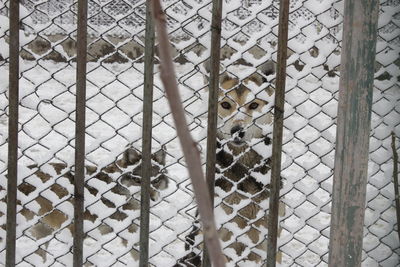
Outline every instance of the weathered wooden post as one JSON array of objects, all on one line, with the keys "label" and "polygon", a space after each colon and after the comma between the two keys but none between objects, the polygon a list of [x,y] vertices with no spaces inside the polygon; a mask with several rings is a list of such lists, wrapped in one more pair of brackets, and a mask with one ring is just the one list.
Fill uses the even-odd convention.
[{"label": "weathered wooden post", "polygon": [[338,113],[335,161],[333,184],[332,210],[330,241],[329,267],[355,267],[361,265],[362,245],[365,208],[369,146],[372,98],[378,14],[379,10],[379,0],[345,0],[343,38],[342,47]]}]

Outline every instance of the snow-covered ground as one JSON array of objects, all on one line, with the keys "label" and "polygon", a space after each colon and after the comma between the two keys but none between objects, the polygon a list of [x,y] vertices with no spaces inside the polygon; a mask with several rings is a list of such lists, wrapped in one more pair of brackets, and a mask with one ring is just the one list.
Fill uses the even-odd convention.
[{"label": "snow-covered ground", "polygon": [[[41,165],[50,162],[63,162],[70,166],[74,164],[73,142],[75,130],[73,121],[75,104],[74,92],[75,68],[71,66],[65,68],[65,64],[55,64],[46,62],[44,65],[47,71],[31,62],[23,62],[24,76],[21,80],[21,102],[20,115],[21,131],[19,143],[21,159],[18,163],[20,167],[19,181],[27,179],[33,173],[25,167],[32,164]],[[101,167],[111,163],[130,145],[141,151],[142,100],[143,98],[142,75],[129,66],[117,65],[108,65],[107,68],[115,73],[93,64],[93,71],[89,63],[87,98],[87,142],[86,146],[87,156],[87,164]],[[155,254],[160,253],[161,248],[173,241],[183,229],[190,229],[192,222],[191,218],[180,218],[178,211],[183,214],[183,210],[194,201],[190,190],[186,189],[188,176],[185,168],[176,161],[182,157],[175,131],[172,127],[172,120],[166,100],[161,91],[155,88],[154,93],[153,139],[153,150],[161,149],[161,144],[166,144],[168,154],[167,161],[169,175],[173,178],[167,190],[162,193],[164,200],[153,207],[151,219],[152,247],[151,253]],[[2,176],[2,188],[6,187],[5,175],[7,148],[7,117],[4,112],[1,117],[1,144],[0,152]],[[18,260],[36,250],[38,245],[27,237],[18,239]],[[197,140],[201,140],[204,148],[205,129],[203,120],[194,121],[188,117],[193,129],[192,133]],[[101,249],[90,261],[97,266],[108,266],[112,261],[108,253]],[[89,256],[92,253],[90,247],[94,246],[94,242],[98,245],[116,238],[114,233],[112,237],[99,235],[101,240],[86,239],[85,249]],[[207,110],[202,100],[195,98],[196,105],[190,103],[187,109],[198,116]],[[1,91],[1,109],[5,110],[7,104],[7,76],[4,75]],[[65,206],[62,210],[67,214],[72,214],[72,206],[64,200],[57,199],[52,199],[61,206]],[[63,245],[54,239],[48,248],[56,255],[66,251],[56,248]],[[87,204],[95,214],[104,214],[104,210],[94,204],[97,200],[89,200]],[[193,91],[181,86],[182,98],[192,102]],[[118,239],[107,249],[118,255],[122,242]],[[44,190],[50,185],[44,184],[35,189],[47,198],[52,198]],[[131,219],[139,225],[139,213],[133,213]],[[18,232],[20,236],[23,230],[29,229],[29,223],[25,222]],[[154,263],[158,261],[164,262],[162,253],[153,259]],[[66,238],[68,234],[66,229],[57,235]],[[51,73],[57,73],[60,69],[64,69],[54,76],[53,80],[48,81]],[[3,64],[1,74],[7,74],[7,68]],[[118,76],[119,82],[113,82],[116,73],[122,73]],[[34,254],[35,259],[27,259],[28,262],[36,262],[38,257]],[[135,68],[142,69],[144,64],[136,64]],[[32,201],[32,197],[24,201],[23,205]],[[183,242],[178,251],[183,254]],[[178,72],[186,67],[178,65]],[[74,189],[69,185],[68,189],[71,194]],[[124,248],[121,253],[126,253],[130,249]],[[72,242],[67,242],[64,247],[69,247]],[[113,222],[114,227],[118,228],[118,222]],[[170,252],[174,255],[180,255],[175,252]],[[202,77],[198,76],[199,80],[203,81]],[[2,196],[6,195],[3,189]],[[5,216],[0,219],[4,222]],[[156,79],[156,84],[161,83]],[[18,219],[25,221],[22,217]]]},{"label": "snow-covered ground", "polygon": [[[284,184],[282,191],[286,205],[286,214],[281,223],[283,231],[278,242],[283,253],[282,266],[327,266],[331,194],[337,107],[338,73],[342,12],[342,2],[331,1],[293,1],[291,18],[289,47],[292,55],[288,59],[283,157],[282,161]],[[391,131],[400,136],[400,124],[399,47],[393,45],[398,35],[400,6],[383,1],[381,8],[373,105],[366,215],[365,220],[363,266],[398,266],[400,249],[397,233],[392,176],[393,165],[390,138]],[[28,165],[35,164],[46,166],[50,162],[62,162],[69,166],[74,166],[75,104],[75,63],[56,63],[40,60],[36,62],[21,61],[20,96],[19,179],[33,183]],[[101,167],[115,161],[129,144],[140,150],[142,129],[143,63],[112,64],[89,62],[87,80],[86,163]],[[167,168],[171,181],[168,189],[161,193],[162,200],[152,203],[150,219],[150,263],[156,266],[171,266],[184,255],[183,240],[191,228],[195,212],[195,203],[169,110],[158,76],[156,76],[154,93],[153,146],[154,152],[165,144],[167,152]],[[242,66],[238,68],[231,65],[241,57],[256,66],[269,59],[276,59],[276,48],[273,44],[277,32],[276,1],[236,1],[230,1],[224,5],[224,17],[223,46],[229,46],[235,50],[230,58],[226,58],[222,64],[233,74],[242,77],[256,70],[251,67]],[[112,211],[102,205],[98,198],[88,198],[85,204],[91,211],[99,216],[94,223],[86,222],[85,256],[94,266],[136,266],[137,262],[131,257],[130,248],[138,249],[138,233],[127,233],[128,222],[139,226],[139,211],[132,211],[125,220],[119,221],[108,218]],[[17,261],[20,266],[72,266],[72,236],[67,228],[55,232],[55,238],[33,241],[28,228],[39,218],[29,221],[19,214],[18,219]],[[204,88],[204,79],[194,66],[206,58],[206,53],[197,55],[191,51],[184,55],[191,63],[176,65],[181,92],[193,137],[200,142],[203,157],[205,152],[207,98]],[[175,48],[184,50],[195,41],[207,48],[209,22],[202,19],[209,17],[210,1],[193,1],[191,9],[180,1],[165,1],[168,14],[176,19],[171,25],[175,35],[189,33],[191,39],[175,43]],[[0,61],[0,186],[6,189],[7,134],[7,106],[8,66]],[[41,185],[36,183],[36,192],[52,201],[54,205],[68,217],[61,228],[71,222],[73,210],[67,196],[60,199],[50,193],[51,182]],[[100,189],[101,196],[119,205],[124,201],[111,193],[108,186],[91,179],[88,183]],[[0,53],[5,57],[9,56],[4,36],[8,28],[7,19],[0,15]],[[20,195],[22,205],[37,212],[38,207],[31,197]],[[46,262],[33,251],[50,240]],[[0,263],[4,263],[5,231],[0,228]],[[103,236],[96,227],[100,222],[112,225],[113,231]],[[58,177],[56,181],[72,195],[73,187],[66,181]],[[0,225],[5,223],[6,204],[0,201]],[[26,44],[34,39],[32,35],[21,34],[21,44],[26,50]],[[28,9],[21,9],[25,24],[32,26]],[[55,29],[44,24],[35,31],[43,33]],[[252,52],[263,49],[265,54],[258,58]],[[0,190],[0,200],[6,196],[6,190]],[[131,193],[138,199],[139,195],[137,189]],[[59,45],[53,49],[63,53]],[[188,17],[194,17],[192,22],[187,21]],[[100,30],[108,31],[112,26]],[[137,8],[140,1],[134,1]]]},{"label": "snow-covered ground", "polygon": [[[287,114],[283,162],[285,183],[283,190],[287,207],[286,219],[282,223],[283,231],[280,241],[284,253],[283,266],[292,265],[295,257],[297,264],[304,266],[323,266],[320,256],[327,253],[331,181],[331,168],[328,164],[333,162],[333,144],[335,135],[332,117],[320,118],[316,116],[309,120],[300,112],[314,112],[298,106],[295,110],[291,104],[299,99],[289,81],[286,114]],[[40,165],[50,162],[64,162],[73,166],[74,113],[75,101],[74,95],[75,67],[43,61],[40,66],[32,62],[22,62],[20,121],[21,125],[20,142],[20,182],[29,176],[26,166],[36,163]],[[105,65],[89,64],[87,100],[87,164],[104,166],[114,161],[129,143],[140,150],[142,115],[142,64],[134,64],[137,71],[127,65]],[[187,173],[183,165],[177,162],[182,156],[173,128],[168,106],[161,90],[156,87],[154,97],[154,116],[153,121],[154,151],[165,143],[168,152],[167,163],[169,174],[173,180],[167,190],[162,192],[162,202],[154,203],[151,213],[151,232],[150,248],[151,262],[156,266],[168,266],[184,254],[183,244],[177,237],[184,239],[184,231],[190,229],[193,219],[185,213],[194,214],[193,195],[190,189]],[[365,246],[374,246],[379,238],[384,238],[386,242],[375,250],[388,253],[396,247],[396,232],[392,230],[395,223],[395,212],[390,200],[393,192],[390,184],[379,191],[371,184],[368,189],[368,199],[375,210],[367,209],[366,221],[372,234],[366,233]],[[107,235],[96,234],[93,225],[86,223],[86,229],[92,238],[85,239],[85,255],[90,255],[89,260],[97,266],[109,266],[116,261],[122,265],[133,263],[128,250],[114,232]],[[192,88],[199,89],[203,87],[203,76],[197,72],[186,86],[180,86],[182,96],[189,112],[188,119],[194,136],[204,148],[206,120],[206,102],[200,98],[205,90],[199,90],[196,97]],[[54,255],[46,260],[48,265],[55,261],[70,266],[71,256],[63,256],[71,245],[72,237],[65,228],[51,240],[48,251]],[[24,259],[26,266],[42,259],[33,253],[39,245],[25,235],[30,223],[19,217],[22,224],[17,233],[24,236],[18,239],[18,260]],[[7,147],[7,116],[1,115],[0,166],[2,171],[1,187],[6,188],[5,176]],[[326,91],[331,91],[332,96],[336,94],[338,77],[327,82],[329,86],[315,90],[311,96],[320,100],[324,98]],[[72,206],[64,200],[53,198],[58,208],[67,214],[72,214]],[[0,104],[3,111],[7,105],[7,81],[1,84]],[[96,214],[105,214],[102,219],[107,221],[107,215],[93,198],[87,203]],[[126,227],[125,222],[110,221],[115,231],[119,232]],[[189,70],[191,65],[177,65],[178,77]],[[393,254],[384,266],[395,266],[398,256]],[[376,266],[372,257],[367,259],[362,266]],[[139,212],[131,214],[132,221],[139,225]],[[6,79],[7,67],[3,65],[0,72]],[[318,133],[313,127],[320,126],[327,130]],[[130,244],[137,248],[138,234]],[[394,91],[393,99],[399,99],[398,91]],[[46,190],[46,186],[36,188],[39,192]],[[155,85],[160,85],[160,80],[156,77]],[[377,184],[376,174],[372,181]],[[377,165],[371,161],[371,168]],[[73,192],[72,187],[68,187],[69,192]],[[52,198],[44,192],[44,197]],[[5,204],[1,206],[5,214]],[[5,215],[0,220],[5,223]],[[336,107],[327,107],[330,111]],[[379,118],[374,117],[373,123]],[[2,231],[3,239],[6,232]],[[0,194],[5,195],[4,189]]]}]

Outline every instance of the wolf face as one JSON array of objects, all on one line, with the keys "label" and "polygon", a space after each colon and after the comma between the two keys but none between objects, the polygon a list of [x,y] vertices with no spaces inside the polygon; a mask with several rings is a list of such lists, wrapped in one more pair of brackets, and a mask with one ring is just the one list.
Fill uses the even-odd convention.
[{"label": "wolf face", "polygon": [[270,111],[272,106],[272,104],[267,97],[258,97],[250,88],[249,84],[252,83],[258,85],[248,78],[241,83],[235,79],[226,76],[221,85],[222,90],[219,93],[220,99],[218,107],[218,125],[222,125],[218,129],[217,135],[220,140],[229,140],[230,143],[236,146],[242,146],[254,139],[255,138],[263,138],[263,126],[272,123],[272,115]]},{"label": "wolf face", "polygon": [[[215,218],[219,236],[226,261],[231,267],[241,261],[248,261],[260,266],[262,261],[266,256],[266,244],[267,223],[265,215],[270,193],[270,161],[271,146],[270,137],[273,118],[271,111],[273,104],[273,90],[267,86],[267,77],[275,72],[273,62],[268,62],[261,66],[262,75],[254,71],[248,75],[246,70],[232,71],[236,76],[223,73],[220,79],[220,84],[218,108],[218,118],[215,191],[214,190]],[[199,222],[195,221],[192,229],[185,239],[185,250],[190,251],[187,255],[179,260],[176,266],[201,266],[202,257],[201,253],[202,245],[201,228]],[[280,215],[284,214],[284,205],[280,205]],[[253,139],[263,139],[263,143],[255,141]],[[260,148],[263,152],[262,156],[257,152]],[[280,263],[280,252],[276,259]]]},{"label": "wolf face", "polygon": [[243,79],[230,75],[226,72],[220,76],[220,85],[218,107],[218,129],[217,133],[218,139],[223,140],[234,146],[243,146],[247,144],[254,138],[263,138],[265,134],[265,128],[272,123],[273,117],[271,111],[273,104],[273,89],[270,87],[264,88],[262,87],[267,80],[267,76],[271,75],[275,73],[274,64],[271,60],[260,67],[263,76],[255,72]]}]

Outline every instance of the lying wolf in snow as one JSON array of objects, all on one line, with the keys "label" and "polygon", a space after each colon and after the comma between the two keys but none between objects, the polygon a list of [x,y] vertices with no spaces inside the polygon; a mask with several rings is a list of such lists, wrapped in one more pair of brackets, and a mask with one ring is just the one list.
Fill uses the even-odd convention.
[{"label": "lying wolf in snow", "polygon": [[[265,213],[268,206],[270,175],[271,137],[273,116],[272,111],[274,90],[268,86],[267,79],[272,79],[274,72],[274,66],[273,62],[268,62],[260,67],[263,76],[255,71],[247,77],[240,79],[224,73],[220,78],[220,85],[218,109],[218,123],[219,127],[217,133],[218,142],[216,162],[217,171],[215,183],[215,213],[219,237],[222,242],[223,251],[228,264],[237,266],[238,262],[245,263],[249,261],[260,265],[266,257],[266,248],[267,224]],[[202,238],[200,234],[199,222],[197,220],[186,239],[185,249],[189,252],[186,256],[178,261],[177,266],[201,266]],[[284,205],[280,202],[280,216],[284,215]],[[281,262],[281,256],[278,252],[277,261]]]},{"label": "lying wolf in snow", "polygon": [[[86,166],[86,176],[91,176],[85,183],[85,202],[89,204],[84,213],[85,224],[91,225],[88,235],[103,236],[114,232],[113,223],[119,222],[127,226],[126,233],[118,232],[113,239],[117,240],[125,246],[135,260],[139,260],[139,252],[133,248],[133,234],[138,235],[138,225],[132,222],[132,213],[138,214],[140,207],[140,202],[137,195],[140,187],[142,162],[140,153],[133,148],[128,148],[118,160],[100,169],[94,166]],[[23,216],[23,225],[27,225],[24,235],[35,242],[38,249],[32,253],[40,256],[45,263],[49,253],[49,243],[63,231],[69,231],[72,236],[74,231],[71,214],[71,210],[65,211],[73,206],[73,193],[74,175],[70,168],[65,163],[48,163],[42,166],[32,165],[27,168],[33,171],[18,187],[19,193],[21,193],[24,205],[19,209],[19,214]],[[166,153],[164,147],[152,155],[152,176],[150,196],[152,201],[159,201],[160,190],[167,189],[169,178],[164,170]],[[17,204],[22,205],[20,199]],[[84,266],[90,266],[89,262]]]}]

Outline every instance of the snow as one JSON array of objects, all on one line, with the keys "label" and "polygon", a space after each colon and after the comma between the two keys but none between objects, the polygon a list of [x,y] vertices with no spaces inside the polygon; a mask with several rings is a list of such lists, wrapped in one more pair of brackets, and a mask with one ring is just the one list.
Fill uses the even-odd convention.
[{"label": "snow", "polygon": [[[282,266],[326,266],[329,239],[330,207],[336,127],[338,76],[329,77],[325,68],[333,70],[340,65],[339,45],[344,2],[309,0],[292,2],[289,48],[294,52],[288,60],[285,113],[285,128],[283,140],[282,171],[284,186],[281,192],[287,208],[281,223],[283,230],[279,243],[283,252]],[[25,181],[36,187],[36,191],[28,196],[19,194],[20,201],[26,208],[38,214],[41,207],[34,199],[40,194],[52,202],[57,209],[69,215],[73,213],[68,197],[60,198],[49,190],[54,181],[40,182],[27,166],[31,164],[43,165],[42,170],[57,176],[46,164],[50,162],[64,162],[69,168],[74,165],[75,107],[75,63],[28,62],[21,61],[20,100],[19,182]],[[398,27],[393,30],[384,27],[394,21],[400,7],[382,6],[379,24],[381,39],[377,47],[377,60],[381,65],[375,77],[388,73],[391,79],[375,82],[370,149],[369,180],[367,191],[363,266],[397,266],[399,259],[397,253],[399,248],[394,215],[390,131],[400,134],[398,67],[394,62],[398,57],[399,49],[387,43],[399,35]],[[87,162],[100,167],[105,166],[119,157],[128,144],[141,149],[142,102],[143,96],[142,80],[143,63],[109,64],[88,63],[86,141]],[[156,75],[154,92],[153,141],[153,152],[165,143],[167,151],[167,170],[172,179],[168,189],[161,192],[162,201],[152,202],[150,244],[151,263],[155,266],[172,266],[176,260],[184,255],[182,240],[192,227],[195,205],[187,172],[159,77]],[[97,266],[133,266],[137,264],[129,252],[130,248],[138,249],[138,234],[129,233],[126,228],[130,223],[139,224],[139,210],[131,211],[127,220],[120,221],[109,218],[115,211],[99,200],[99,196],[106,198],[119,208],[125,203],[126,197],[111,192],[115,182],[109,184],[90,178],[87,183],[99,191],[98,196],[85,191],[87,209],[100,217],[93,222],[85,220],[85,229],[89,232],[84,245],[84,252],[90,262]],[[223,16],[229,18],[221,35],[228,39],[221,42],[237,49],[231,58],[224,59],[222,68],[242,79],[258,70],[254,67],[229,65],[242,57],[256,66],[270,59],[276,60],[276,53],[272,51],[266,32],[275,40],[277,19],[265,14],[277,1],[230,1],[224,3]],[[41,219],[37,216],[30,221],[20,214],[17,245],[19,266],[72,266],[72,236],[67,228],[54,232],[56,238],[40,240],[40,244],[29,237],[29,226]],[[190,51],[184,55],[191,63],[176,66],[180,81],[180,89],[193,137],[201,143],[203,160],[205,155],[207,95],[202,74],[196,71],[209,54],[208,50],[200,55]],[[192,10],[179,2],[169,1],[171,5],[168,10],[175,20],[184,23],[184,32],[178,31],[174,34],[189,34],[191,38],[181,42],[175,42],[175,48],[184,49],[197,41],[208,47],[211,8],[210,1],[191,1]],[[7,157],[8,66],[2,63],[0,70],[0,186],[7,187],[4,177]],[[30,17],[30,11],[21,5],[21,17],[34,31],[43,33],[53,30],[48,24],[35,24]],[[4,41],[8,28],[8,18],[0,14],[0,55],[8,58],[8,44]],[[258,140],[252,140],[253,149],[266,158],[271,152]],[[49,240],[46,262],[33,251]],[[58,177],[55,181],[71,194],[74,188],[66,178]],[[247,50],[256,46],[268,50],[264,56],[257,58]],[[26,35],[21,29],[20,36],[22,46],[33,40],[33,35]],[[231,251],[231,257],[240,261],[237,266],[254,266]],[[107,234],[100,233],[97,227],[105,222],[113,231]],[[262,92],[251,95],[264,99],[273,105],[273,98]],[[230,223],[229,228],[237,235],[242,234],[236,225]],[[139,200],[139,189],[130,187],[130,193]],[[96,27],[97,32],[110,31],[114,26]],[[266,134],[272,130],[269,126],[259,125]],[[304,67],[299,71],[293,64],[298,61]],[[248,83],[253,92],[259,90],[255,84]],[[265,177],[253,173],[256,179],[265,181]],[[5,213],[6,205],[1,201],[0,210]],[[216,216],[226,214],[217,207]],[[185,21],[190,17],[198,16],[199,20]],[[317,49],[319,54],[311,54],[310,49]],[[1,228],[0,235],[4,241],[5,232]],[[64,53],[57,45],[54,50]],[[5,216],[0,216],[1,223],[5,222]],[[320,26],[312,24],[316,18]],[[5,197],[5,190],[1,190],[0,195]],[[179,29],[175,23],[170,29]],[[244,201],[235,210],[248,203]],[[63,227],[71,221],[69,216]],[[0,262],[5,257],[3,249]],[[137,28],[129,33],[138,33]]]}]

